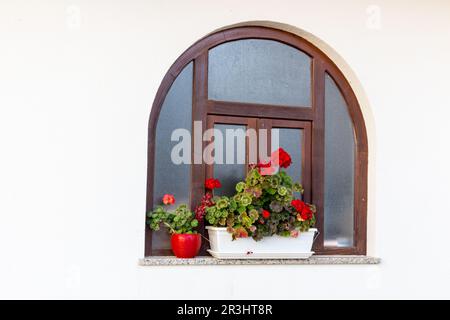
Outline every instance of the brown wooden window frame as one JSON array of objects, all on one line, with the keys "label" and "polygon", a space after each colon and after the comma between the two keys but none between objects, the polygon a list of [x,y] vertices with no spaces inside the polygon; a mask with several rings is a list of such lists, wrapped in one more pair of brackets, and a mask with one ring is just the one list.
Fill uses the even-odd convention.
[{"label": "brown wooden window frame", "polygon": [[[149,121],[148,142],[148,163],[146,213],[153,208],[154,155],[156,126],[161,108],[171,85],[186,65],[194,61],[193,84],[192,121],[201,121],[205,132],[208,125],[208,116],[258,118],[282,122],[292,120],[309,122],[311,126],[311,150],[310,199],[317,207],[317,227],[321,232],[314,245],[315,254],[351,254],[366,255],[367,211],[368,143],[365,123],[357,98],[345,76],[327,55],[314,45],[305,39],[289,32],[266,26],[240,26],[218,31],[207,36],[198,41],[185,51],[173,64],[163,79],[153,103]],[[208,53],[211,48],[227,42],[241,39],[262,39],[278,41],[298,49],[311,57],[312,61],[312,106],[297,107],[209,100],[208,95]],[[354,127],[355,144],[354,193],[354,242],[352,247],[336,247],[324,246],[324,161],[325,143],[324,139],[325,125],[325,77],[326,73],[333,79],[340,91],[348,107],[349,114]],[[207,176],[208,167],[204,164],[191,164],[191,180],[190,205],[199,203],[204,191],[204,181]],[[152,250],[152,232],[146,224],[145,235],[145,255],[169,255],[170,251],[160,250]],[[204,247],[201,253],[205,253]]]}]

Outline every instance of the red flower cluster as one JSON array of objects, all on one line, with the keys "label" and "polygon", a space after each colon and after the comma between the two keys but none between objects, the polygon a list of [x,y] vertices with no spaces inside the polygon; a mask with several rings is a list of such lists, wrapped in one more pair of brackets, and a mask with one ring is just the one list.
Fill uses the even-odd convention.
[{"label": "red flower cluster", "polygon": [[221,186],[221,185],[220,181],[217,179],[210,178],[205,181],[205,188],[211,190],[215,189],[216,188],[220,188]]},{"label": "red flower cluster", "polygon": [[270,216],[270,212],[266,210],[263,210],[262,213],[262,217],[266,219],[268,219]]},{"label": "red flower cluster", "polygon": [[200,222],[202,222],[206,212],[206,208],[211,206],[215,204],[214,203],[212,199],[213,197],[211,193],[208,192],[202,197],[200,205],[197,206],[194,211],[196,219]]},{"label": "red flower cluster", "polygon": [[292,161],[290,156],[283,148],[279,148],[271,154],[271,161],[274,166],[282,167],[283,168],[287,168],[290,166]]},{"label": "red flower cluster", "polygon": [[266,163],[259,163],[255,166],[258,168],[258,172],[262,175],[271,175],[275,173],[276,169],[276,168],[272,166],[271,162],[270,161]]},{"label": "red flower cluster", "polygon": [[297,215],[297,220],[303,221],[308,220],[310,220],[313,216],[313,212],[310,207],[310,206],[303,202],[303,201],[296,199],[291,201],[291,205],[294,207],[298,214]]},{"label": "red flower cluster", "polygon": [[306,204],[302,201],[298,199],[296,199],[291,201],[291,205],[295,208],[297,212],[301,212],[303,208],[305,205]]},{"label": "red flower cluster", "polygon": [[287,168],[291,165],[292,161],[291,157],[290,156],[284,149],[280,148],[279,148],[271,154],[270,161],[263,163],[261,162],[256,165],[260,174],[263,175],[272,175],[276,172],[276,168],[279,167],[283,168]]},{"label": "red flower cluster", "polygon": [[175,197],[171,194],[165,194],[163,197],[162,202],[166,205],[171,205],[175,203]]}]

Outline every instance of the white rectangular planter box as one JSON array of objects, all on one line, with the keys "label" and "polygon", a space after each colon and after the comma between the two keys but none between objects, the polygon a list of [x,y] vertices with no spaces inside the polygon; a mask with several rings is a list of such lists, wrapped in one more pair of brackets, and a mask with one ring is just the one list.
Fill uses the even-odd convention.
[{"label": "white rectangular planter box", "polygon": [[261,241],[256,241],[251,238],[240,238],[232,241],[232,235],[227,232],[226,228],[207,226],[210,244],[211,249],[209,251],[214,257],[226,259],[247,258],[262,259],[260,258],[275,259],[290,259],[309,258],[313,253],[311,249],[317,229],[311,228],[305,232],[301,232],[297,238],[289,237],[284,237],[276,235],[269,237],[264,237]]}]

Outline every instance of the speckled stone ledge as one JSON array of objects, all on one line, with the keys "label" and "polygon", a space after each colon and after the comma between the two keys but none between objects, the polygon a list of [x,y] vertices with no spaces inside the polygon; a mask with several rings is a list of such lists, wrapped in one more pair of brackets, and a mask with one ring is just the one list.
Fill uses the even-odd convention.
[{"label": "speckled stone ledge", "polygon": [[139,264],[142,266],[164,266],[187,265],[371,265],[380,263],[382,259],[368,256],[342,255],[319,255],[304,259],[219,259],[208,256],[201,256],[191,259],[182,259],[171,256],[153,256],[140,259]]}]

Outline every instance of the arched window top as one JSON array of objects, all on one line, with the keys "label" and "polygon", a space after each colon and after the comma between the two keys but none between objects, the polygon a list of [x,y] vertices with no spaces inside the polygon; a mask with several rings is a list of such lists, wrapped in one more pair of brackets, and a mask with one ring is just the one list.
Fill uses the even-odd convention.
[{"label": "arched window top", "polygon": [[[333,61],[313,44],[295,34],[265,26],[242,26],[221,30],[211,34],[198,41],[184,52],[172,66],[162,81],[153,104],[149,124],[147,210],[152,209],[154,201],[164,192],[164,188],[179,181],[178,176],[171,180],[171,174],[162,172],[178,172],[186,177],[177,189],[192,207],[197,204],[204,192],[203,181],[213,169],[227,177],[239,175],[235,168],[213,168],[204,164],[186,165],[174,165],[166,162],[171,147],[167,132],[176,124],[182,124],[188,130],[192,131],[194,121],[200,121],[203,131],[211,126],[221,130],[229,126],[267,126],[279,134],[280,142],[289,146],[303,144],[295,155],[298,159],[295,168],[305,187],[305,197],[317,206],[317,227],[321,232],[314,249],[318,254],[366,254],[367,174],[368,145],[365,124],[357,99],[349,83]],[[146,232],[146,255],[167,254],[167,239],[156,238],[147,227]]]}]

